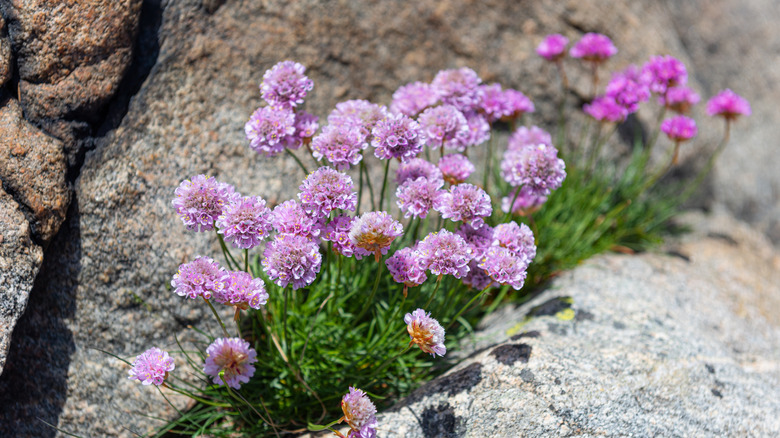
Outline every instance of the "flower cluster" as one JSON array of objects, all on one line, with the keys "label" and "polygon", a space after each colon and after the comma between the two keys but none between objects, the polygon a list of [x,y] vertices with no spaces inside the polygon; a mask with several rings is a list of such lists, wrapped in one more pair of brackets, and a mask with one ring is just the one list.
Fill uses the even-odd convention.
[{"label": "flower cluster", "polygon": [[174,359],[165,351],[155,347],[153,347],[136,357],[131,370],[128,371],[129,379],[139,380],[144,385],[149,385],[153,384],[157,386],[162,385],[167,377],[169,372],[175,369]]},{"label": "flower cluster", "polygon": [[252,364],[257,363],[257,353],[255,349],[251,348],[249,342],[239,338],[217,338],[206,350],[206,360],[204,366],[204,372],[211,377],[214,383],[220,385],[226,385],[238,390],[243,383],[247,383],[254,374],[255,368]]},{"label": "flower cluster", "polygon": [[560,187],[566,175],[564,161],[557,157],[557,148],[547,144],[540,144],[536,145],[527,145],[513,150],[509,150],[505,153],[501,166],[502,177],[512,186],[530,186],[538,195],[547,196],[552,191]]},{"label": "flower cluster", "polygon": [[410,343],[418,345],[423,352],[428,353],[435,357],[436,355],[443,356],[446,354],[446,348],[444,344],[445,336],[445,332],[443,327],[438,322],[422,309],[417,308],[414,312],[405,314],[404,321],[407,325],[407,330],[411,339]]},{"label": "flower cluster", "polygon": [[198,175],[188,180],[183,181],[175,191],[175,196],[172,203],[185,226],[191,231],[205,232],[213,229],[215,222],[222,213],[223,209],[236,195],[235,190],[231,185],[217,181],[214,177],[207,177],[203,175]]},{"label": "flower cluster", "polygon": [[377,421],[375,415],[377,411],[375,406],[371,401],[364,391],[353,387],[349,387],[349,392],[342,397],[341,405],[344,419],[351,429],[347,438],[374,438],[376,434]]}]

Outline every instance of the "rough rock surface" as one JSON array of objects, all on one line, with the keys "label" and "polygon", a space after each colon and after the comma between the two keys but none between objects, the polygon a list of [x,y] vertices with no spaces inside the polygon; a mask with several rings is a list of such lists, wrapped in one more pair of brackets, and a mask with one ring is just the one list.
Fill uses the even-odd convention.
[{"label": "rough rock surface", "polygon": [[422,387],[390,411],[381,415],[378,436],[395,437],[637,436],[778,436],[780,429],[780,317],[775,310],[780,307],[780,257],[765,237],[728,217],[705,218],[698,216],[690,218],[699,231],[668,248],[671,254],[613,255],[600,256],[555,280],[550,288],[525,305],[494,314],[472,340],[464,343],[461,355],[474,352],[448,373]]},{"label": "rough rock surface", "polygon": [[0,188],[0,335],[0,368],[2,370],[11,339],[10,333],[16,322],[24,311],[35,277],[42,262],[43,250],[31,240],[31,234],[29,224],[12,197]]},{"label": "rough rock surface", "polygon": [[8,35],[7,29],[5,25],[5,21],[1,15],[0,17],[0,87],[5,86],[6,82],[11,79],[12,73],[12,63],[13,61],[10,42]]},{"label": "rough rock surface", "polygon": [[90,124],[98,122],[103,115],[102,110],[114,94],[132,58],[132,50],[142,0],[107,0],[84,2],[78,1],[22,0],[0,3],[0,9],[6,19],[19,72],[20,99],[26,116],[56,137],[64,141],[70,164],[75,164],[78,151],[78,139],[91,131]]},{"label": "rough rock surface", "polygon": [[48,242],[55,234],[64,220],[72,192],[66,181],[66,164],[61,142],[43,132],[25,120],[18,102],[12,99],[0,100],[0,127],[3,133],[0,137],[0,178],[5,189],[15,195],[17,202],[21,202],[23,210],[29,212],[33,235],[42,242]]}]

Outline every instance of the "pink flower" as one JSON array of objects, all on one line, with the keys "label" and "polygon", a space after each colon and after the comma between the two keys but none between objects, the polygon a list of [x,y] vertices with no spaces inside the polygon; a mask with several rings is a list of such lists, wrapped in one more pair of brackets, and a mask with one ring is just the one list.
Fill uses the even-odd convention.
[{"label": "pink flower", "polygon": [[706,108],[707,114],[711,116],[719,116],[723,117],[727,120],[733,120],[742,115],[748,116],[751,115],[751,107],[747,100],[738,95],[729,89],[725,89],[709,100]]},{"label": "pink flower", "polygon": [[545,37],[536,49],[537,54],[549,61],[554,62],[559,61],[565,54],[565,48],[569,41],[567,38],[559,34],[552,34]]},{"label": "pink flower", "polygon": [[[204,367],[204,372],[212,378],[213,382],[220,385],[224,384],[238,390],[242,383],[247,383],[254,374],[255,368],[252,364],[257,362],[257,354],[255,349],[251,348],[249,342],[239,338],[218,338],[207,348],[206,353],[207,357]],[[223,376],[219,374],[224,371]]]},{"label": "pink flower", "polygon": [[169,372],[174,370],[175,367],[174,360],[167,352],[155,347],[153,347],[136,357],[133,367],[128,373],[130,379],[140,380],[143,385],[148,385],[153,384],[157,386],[162,385]]},{"label": "pink flower", "polygon": [[423,352],[428,353],[435,357],[436,355],[443,356],[446,354],[446,346],[444,345],[445,335],[445,331],[438,321],[430,316],[430,313],[426,313],[424,309],[418,309],[405,315],[404,321],[407,325],[407,330],[411,339],[411,343],[418,345]]},{"label": "pink flower", "polygon": [[615,55],[618,51],[612,42],[610,38],[604,35],[596,33],[587,33],[570,49],[570,55],[574,58],[582,58],[583,60],[595,63],[600,63]]}]

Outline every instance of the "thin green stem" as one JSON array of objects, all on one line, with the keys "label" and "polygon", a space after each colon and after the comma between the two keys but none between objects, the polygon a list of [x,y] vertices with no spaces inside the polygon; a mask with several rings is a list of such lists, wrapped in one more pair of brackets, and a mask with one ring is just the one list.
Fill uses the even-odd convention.
[{"label": "thin green stem", "polygon": [[379,204],[379,211],[382,211],[382,209],[384,198],[387,182],[390,163],[390,159],[387,159],[386,162],[384,172],[383,181],[380,193]]},{"label": "thin green stem", "polygon": [[373,189],[372,186],[370,176],[368,173],[368,169],[363,160],[361,160],[361,169],[364,173],[365,171],[366,182],[368,186],[371,201],[372,211],[376,211],[376,206]]},{"label": "thin green stem", "polygon": [[478,299],[486,292],[489,290],[491,285],[489,285],[478,293],[465,305],[461,309],[450,322],[446,329],[448,330],[465,311]]},{"label": "thin green stem", "polygon": [[249,269],[249,256],[248,249],[244,249],[244,271],[248,273],[250,272]]},{"label": "thin green stem", "polygon": [[206,302],[219,323],[222,329],[223,333],[225,337],[230,337],[226,329],[226,327],[224,323],[218,314],[218,313],[214,307],[209,300],[204,297],[202,297],[205,302]]},{"label": "thin green stem", "polygon": [[717,159],[722,152],[724,150],[730,139],[730,120],[725,120],[725,127],[724,136],[720,143],[709,159],[704,168],[699,173],[693,183],[688,186],[681,196],[680,201],[682,203],[688,200],[691,195],[696,192],[706,177],[712,170]]},{"label": "thin green stem", "polygon": [[378,270],[376,274],[376,279],[372,291],[367,300],[365,305],[358,316],[353,320],[353,326],[358,323],[372,305],[375,296],[381,279],[381,274],[384,263],[382,263],[380,258],[378,261],[379,265]]},{"label": "thin green stem", "polygon": [[237,262],[230,252],[226,244],[222,235],[218,231],[215,226],[215,232],[217,236],[227,265],[228,265],[228,269],[239,269],[240,264]]},{"label": "thin green stem", "polygon": [[[410,350],[413,344],[409,343],[402,351],[391,357],[385,360],[377,369],[373,371],[369,377],[374,377],[381,373],[388,365],[404,354]],[[376,379],[375,379],[367,386],[369,386],[376,382]]]},{"label": "thin green stem", "polygon": [[434,289],[425,305],[424,304],[423,309],[427,309],[428,307],[432,302],[440,286],[443,276],[443,274],[439,274],[437,278],[436,284]]},{"label": "thin green stem", "polygon": [[309,173],[306,167],[300,159],[288,148],[284,148],[287,154],[291,156],[296,162],[302,170],[304,172],[304,176],[307,176]]},{"label": "thin green stem", "polygon": [[287,325],[288,302],[289,298],[290,288],[284,287],[284,296],[283,313],[282,317],[283,321],[283,331],[284,347],[287,351],[289,345]]},{"label": "thin green stem", "polygon": [[660,133],[660,126],[665,116],[667,110],[665,105],[661,110],[656,121],[655,128],[652,135],[651,139],[648,143],[648,149],[651,150],[653,149],[657,141],[658,137]]},{"label": "thin green stem", "polygon": [[503,219],[502,222],[505,223],[510,219],[512,215],[514,210],[514,206],[519,196],[521,189],[519,186],[515,188],[515,194]]},{"label": "thin green stem", "polygon": [[363,191],[363,160],[361,160],[361,163],[359,169],[359,178],[358,197],[356,211],[356,215],[359,215],[361,211],[361,207]]}]

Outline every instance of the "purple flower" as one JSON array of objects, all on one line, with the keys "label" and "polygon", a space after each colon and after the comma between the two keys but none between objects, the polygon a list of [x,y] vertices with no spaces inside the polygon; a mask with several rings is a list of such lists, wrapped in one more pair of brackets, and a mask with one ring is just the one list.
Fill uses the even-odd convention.
[{"label": "purple flower", "polygon": [[318,219],[329,215],[331,211],[338,209],[352,211],[356,209],[357,195],[353,188],[353,183],[350,176],[327,167],[321,167],[309,175],[303,182],[299,188],[301,191],[298,196],[304,209],[310,214]]},{"label": "purple flower", "polygon": [[262,263],[264,270],[270,279],[274,280],[275,284],[283,288],[291,284],[294,290],[307,286],[313,282],[320,269],[322,260],[318,245],[315,241],[301,235],[281,234],[268,244],[264,253]]},{"label": "purple flower", "polygon": [[490,286],[493,282],[493,281],[484,269],[478,267],[478,263],[477,258],[469,262],[469,273],[461,279],[462,283],[476,290],[482,290]]},{"label": "purple flower", "polygon": [[437,321],[422,309],[418,309],[405,315],[404,321],[407,325],[407,330],[410,336],[412,344],[417,344],[423,352],[431,354],[435,357],[436,355],[443,356],[446,354],[446,348],[444,344],[445,338],[445,330]]},{"label": "purple flower", "polygon": [[188,180],[184,180],[175,191],[175,197],[172,202],[178,214],[189,231],[205,232],[213,229],[214,223],[221,214],[224,207],[233,197],[237,196],[233,187],[226,183],[219,182],[213,177],[207,177],[203,175],[198,175]]},{"label": "purple flower", "polygon": [[304,111],[300,110],[295,112],[295,119],[294,126],[295,130],[293,134],[284,138],[283,142],[288,149],[292,149],[294,150],[300,148],[302,145],[310,142],[312,137],[319,128],[318,117]]},{"label": "purple flower", "polygon": [[322,240],[332,242],[332,247],[335,252],[346,257],[351,257],[355,251],[355,247],[349,238],[349,233],[354,218],[344,215],[337,216],[326,225],[322,233]]},{"label": "purple flower", "polygon": [[668,88],[680,85],[684,85],[687,81],[687,72],[684,64],[680,61],[672,56],[667,55],[665,56],[654,56],[643,66],[642,73],[644,79],[649,85],[650,91],[663,95],[665,94]]},{"label": "purple flower", "polygon": [[364,138],[364,141],[368,142],[373,129],[379,121],[384,120],[388,115],[387,108],[364,100],[350,100],[344,102],[338,103],[335,108],[328,117],[328,122],[333,125],[347,127],[358,127]]},{"label": "purple flower", "polygon": [[368,145],[364,136],[361,132],[358,126],[350,125],[328,125],[323,129],[322,133],[313,138],[312,145],[312,155],[319,161],[325,158],[338,170],[343,171],[349,169],[350,166],[358,164],[362,159],[362,152]]},{"label": "purple flower", "polygon": [[250,142],[250,147],[258,153],[267,156],[274,156],[281,152],[288,143],[286,139],[295,134],[295,115],[292,110],[284,108],[261,107],[256,110],[245,125],[245,133],[247,138]]},{"label": "purple flower", "polygon": [[249,308],[258,309],[267,302],[269,296],[265,289],[265,285],[262,279],[258,278],[252,278],[251,274],[241,271],[230,271],[224,272],[219,281],[219,286],[214,295],[215,301],[219,303],[234,306],[238,309],[245,310]]},{"label": "purple flower", "polygon": [[600,63],[615,55],[618,51],[612,42],[610,38],[604,35],[596,33],[587,33],[570,49],[570,55],[574,58],[582,58],[583,60],[595,63]]},{"label": "purple flower", "polygon": [[418,118],[421,129],[425,132],[428,142],[429,148],[436,149],[443,146],[449,149],[455,149],[459,150],[465,148],[464,144],[468,137],[469,131],[468,124],[465,117],[458,109],[451,105],[443,105],[426,109]]},{"label": "purple flower", "polygon": [[468,273],[469,269],[468,265],[469,261],[473,258],[472,249],[461,236],[444,229],[438,232],[434,232],[427,235],[423,240],[418,243],[416,252],[420,265],[423,269],[429,269],[434,275],[452,275],[457,278],[461,278]]},{"label": "purple flower", "polygon": [[273,225],[277,232],[281,234],[285,234],[298,235],[306,237],[318,237],[321,231],[321,223],[317,220],[306,213],[303,207],[296,200],[289,200],[276,206],[273,211],[271,219]]},{"label": "purple flower", "polygon": [[482,81],[474,71],[466,67],[458,69],[443,70],[438,72],[431,84],[440,97],[442,103],[452,105],[462,111],[470,110],[478,107],[480,100],[480,91],[478,87]]},{"label": "purple flower", "polygon": [[387,267],[396,282],[404,284],[405,288],[417,286],[425,282],[427,278],[425,267],[421,265],[420,259],[414,247],[407,247],[399,250],[386,260]]},{"label": "purple flower", "polygon": [[392,216],[386,212],[378,211],[365,213],[355,219],[349,233],[349,237],[351,241],[356,248],[355,255],[365,255],[374,254],[377,262],[381,259],[381,255],[386,254],[389,247],[395,238],[399,236],[403,233],[403,227],[399,222],[394,220]]},{"label": "purple flower", "polygon": [[438,199],[444,192],[440,190],[443,184],[440,180],[429,180],[423,177],[420,177],[414,180],[406,180],[403,184],[399,185],[396,191],[397,205],[407,218],[411,216],[416,217],[425,218],[430,210],[434,206]]},{"label": "purple flower", "polygon": [[437,205],[433,207],[441,213],[442,218],[456,221],[462,221],[474,228],[480,228],[484,223],[483,218],[490,216],[492,212],[492,208],[490,196],[481,188],[470,184],[464,183],[451,187],[449,192],[442,194]]},{"label": "purple flower", "polygon": [[445,181],[453,185],[459,184],[465,181],[475,170],[475,166],[471,163],[467,157],[461,154],[447,154],[439,160],[438,166],[441,171]]},{"label": "purple flower", "polygon": [[511,89],[503,90],[500,84],[495,83],[487,86],[480,86],[481,94],[480,109],[484,112],[487,117],[488,121],[493,122],[500,119],[508,121],[519,117],[526,112],[533,112],[535,108],[531,100],[522,93],[516,90]]},{"label": "purple flower", "polygon": [[713,116],[717,115],[723,117],[727,120],[734,120],[741,115],[747,116],[751,115],[751,107],[748,101],[729,89],[725,89],[712,98],[707,102],[706,111],[709,116]]},{"label": "purple flower", "polygon": [[[465,146],[474,146],[482,144],[490,139],[490,125],[487,119],[481,114],[475,111],[467,111],[464,113],[469,127],[469,134],[467,139],[465,142]],[[466,149],[464,148],[458,152],[462,152]]]},{"label": "purple flower", "polygon": [[632,65],[623,71],[615,73],[606,87],[606,96],[613,99],[619,105],[625,108],[629,114],[637,111],[639,107],[639,103],[647,101],[650,96],[650,91],[647,84],[642,78],[640,72],[636,66]]},{"label": "purple flower", "polygon": [[675,112],[683,114],[688,113],[691,107],[700,101],[700,96],[687,86],[675,86],[667,89],[665,95],[659,97],[659,104],[663,105]]},{"label": "purple flower", "polygon": [[271,211],[266,205],[266,201],[259,197],[235,197],[223,210],[217,220],[216,225],[220,234],[224,235],[225,240],[232,243],[235,247],[243,249],[250,249],[259,245],[273,229],[271,222]]},{"label": "purple flower", "polygon": [[535,107],[532,101],[524,94],[517,90],[511,89],[507,89],[503,91],[505,103],[505,110],[504,114],[501,118],[501,120],[510,121],[518,118],[527,113],[531,113],[535,111]]},{"label": "purple flower", "polygon": [[303,103],[307,93],[313,89],[313,81],[304,75],[306,68],[302,65],[292,61],[283,61],[275,65],[270,69],[265,72],[260,88],[262,98],[268,102],[270,106],[275,106],[287,108],[293,108]]},{"label": "purple flower", "polygon": [[682,142],[691,139],[697,135],[697,127],[694,119],[681,115],[678,115],[671,118],[664,120],[661,125],[661,131],[665,133],[668,137],[670,139],[677,142]]},{"label": "purple flower", "polygon": [[569,41],[567,38],[559,34],[552,34],[547,36],[546,36],[538,46],[536,50],[537,54],[542,57],[551,62],[558,62],[565,54],[565,48]]},{"label": "purple flower", "polygon": [[403,114],[410,117],[415,117],[426,108],[434,106],[438,101],[439,97],[437,93],[429,84],[421,82],[415,82],[403,86],[397,89],[392,96],[392,102],[390,106],[390,112],[397,114]]},{"label": "purple flower", "polygon": [[396,182],[399,186],[408,180],[414,180],[420,177],[423,177],[431,181],[439,180],[443,186],[443,177],[441,172],[437,166],[421,158],[413,158],[413,159],[400,163],[396,172]]},{"label": "purple flower", "polygon": [[512,186],[529,185],[535,188],[536,192],[546,196],[561,185],[566,175],[564,161],[557,157],[557,150],[552,146],[542,144],[535,146],[528,146],[515,150],[507,151],[501,164],[501,173],[505,180]]},{"label": "purple flower", "polygon": [[[513,189],[508,196],[502,198],[501,209],[507,214],[510,210],[510,203],[514,202],[512,209],[512,213],[524,216],[531,214],[539,209],[547,200],[547,196],[541,193],[539,189],[529,185],[523,185],[522,187]],[[519,189],[520,193],[516,193]]]},{"label": "purple flower", "polygon": [[534,235],[530,228],[524,223],[519,225],[512,220],[511,222],[500,224],[494,228],[493,237],[494,238],[493,245],[506,248],[513,252],[518,256],[526,260],[526,264],[531,262],[534,258],[536,254],[536,248]]},{"label": "purple flower", "polygon": [[603,122],[622,122],[627,117],[628,113],[627,108],[619,104],[615,99],[608,96],[601,96],[596,98],[591,103],[583,105],[583,111],[598,121]]},{"label": "purple flower", "polygon": [[[255,368],[252,364],[257,362],[257,354],[255,349],[251,348],[249,343],[243,339],[239,338],[217,338],[206,350],[207,356],[204,367],[204,372],[211,377],[214,383],[220,385],[224,384],[235,389],[239,389],[241,384],[249,382],[250,378],[254,375]],[[224,371],[223,376],[219,374]]]},{"label": "purple flower", "polygon": [[493,244],[493,228],[489,225],[486,224],[477,229],[471,227],[464,224],[459,227],[454,233],[462,237],[472,250],[472,257],[475,259],[480,259],[488,248]]},{"label": "purple flower", "polygon": [[218,263],[209,257],[201,256],[191,262],[180,265],[178,272],[174,275],[171,284],[174,290],[177,295],[189,298],[194,299],[200,296],[207,300],[211,298],[213,293],[218,287],[218,281],[224,272]]},{"label": "purple flower", "polygon": [[407,161],[417,156],[422,149],[426,141],[425,135],[419,123],[406,116],[401,114],[391,115],[377,123],[372,132],[373,137],[371,144],[375,149],[374,153],[377,158],[384,159],[398,158],[402,161]]},{"label": "purple flower", "polygon": [[128,373],[130,379],[138,380],[144,385],[148,385],[152,384],[159,386],[163,384],[169,372],[174,370],[175,367],[174,360],[167,352],[155,347],[149,349],[137,356],[132,368]]},{"label": "purple flower", "polygon": [[366,394],[361,390],[353,387],[349,387],[349,392],[342,397],[341,405],[345,420],[351,429],[346,438],[374,438],[376,434],[377,421],[375,415],[377,411],[375,406]]},{"label": "purple flower", "polygon": [[532,126],[529,128],[523,126],[517,129],[510,137],[508,143],[508,150],[512,150],[519,149],[525,146],[535,146],[541,144],[552,146],[552,139],[550,134],[537,126]]},{"label": "purple flower", "polygon": [[492,280],[497,283],[503,285],[510,285],[516,290],[522,288],[525,279],[528,262],[525,258],[519,257],[509,249],[497,246],[489,248],[482,260],[478,263],[478,267],[485,270]]}]

